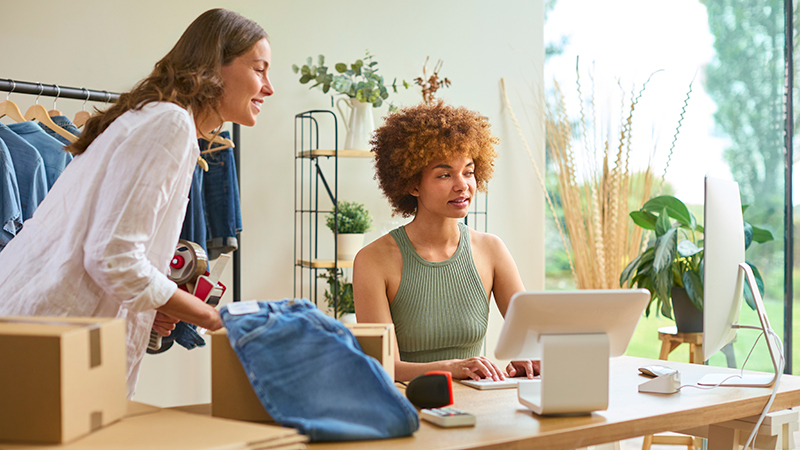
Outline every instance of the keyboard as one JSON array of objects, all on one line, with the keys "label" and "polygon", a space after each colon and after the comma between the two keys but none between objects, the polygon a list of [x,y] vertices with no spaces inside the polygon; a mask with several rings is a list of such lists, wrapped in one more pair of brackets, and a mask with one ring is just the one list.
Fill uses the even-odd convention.
[{"label": "keyboard", "polygon": [[489,379],[482,379],[477,381],[473,380],[460,380],[460,383],[480,390],[507,389],[517,388],[519,383],[537,382],[541,380],[537,378],[532,380],[524,377],[517,377],[513,378],[508,378],[496,381]]}]

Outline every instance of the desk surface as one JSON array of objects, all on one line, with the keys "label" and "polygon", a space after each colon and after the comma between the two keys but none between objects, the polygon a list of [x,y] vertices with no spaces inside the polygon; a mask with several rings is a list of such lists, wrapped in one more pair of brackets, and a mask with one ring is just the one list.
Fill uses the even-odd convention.
[{"label": "desk surface", "polygon": [[[443,429],[423,421],[418,431],[412,437],[381,441],[311,444],[310,449],[324,450],[372,448],[391,449],[462,449],[481,448],[510,450],[536,448],[559,449],[571,449],[667,431],[694,428],[760,414],[772,392],[772,388],[744,388],[724,387],[708,390],[685,388],[673,395],[638,393],[638,385],[649,379],[638,375],[637,367],[655,364],[667,365],[681,371],[682,385],[695,384],[704,375],[710,372],[737,372],[736,370],[685,363],[669,362],[629,357],[611,359],[610,376],[609,409],[584,416],[562,417],[539,417],[519,403],[516,389],[479,391],[454,382],[454,406],[477,415],[476,427]],[[773,411],[800,405],[800,377],[784,375],[781,380],[779,392],[772,406]]]}]

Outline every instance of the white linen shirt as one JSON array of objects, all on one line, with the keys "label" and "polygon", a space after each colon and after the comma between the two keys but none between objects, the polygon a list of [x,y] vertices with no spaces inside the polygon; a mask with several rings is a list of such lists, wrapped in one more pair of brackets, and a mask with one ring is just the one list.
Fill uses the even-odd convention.
[{"label": "white linen shirt", "polygon": [[86,150],[69,164],[31,218],[24,222],[23,229],[0,253],[0,315],[117,317],[126,319],[127,330],[128,398],[132,397],[156,312],[176,291],[177,285],[167,278],[166,274],[182,228],[193,172],[199,153],[194,122],[186,110],[172,103],[149,103],[138,111],[128,111],[117,118]]}]

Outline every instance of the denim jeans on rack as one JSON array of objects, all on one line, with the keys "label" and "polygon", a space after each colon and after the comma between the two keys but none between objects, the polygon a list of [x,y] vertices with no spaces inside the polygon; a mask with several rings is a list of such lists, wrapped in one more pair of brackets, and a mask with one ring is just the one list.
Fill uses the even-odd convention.
[{"label": "denim jeans on rack", "polygon": [[204,170],[196,164],[190,189],[189,198],[182,228],[180,238],[193,242],[199,245],[206,251],[207,228],[203,195],[203,186]]},{"label": "denim jeans on rack", "polygon": [[[202,155],[209,165],[209,170],[204,177],[204,198],[208,228],[207,245],[209,259],[216,259],[220,254],[232,251],[238,248],[237,232],[242,231],[242,226],[239,191],[237,177],[237,169],[232,148],[225,149]],[[200,150],[207,150],[207,141],[199,139]],[[229,131],[222,131],[219,136],[230,140]]]},{"label": "denim jeans on rack", "polygon": [[408,436],[419,428],[419,419],[416,410],[397,388],[377,360],[364,354],[356,339],[343,324],[319,311],[312,303],[305,299],[294,299],[269,302],[257,302],[257,312],[240,315],[231,314],[234,304],[223,307],[220,312],[232,346],[239,358],[254,390],[268,413],[281,425],[294,427],[314,441],[337,441],[377,439]]}]

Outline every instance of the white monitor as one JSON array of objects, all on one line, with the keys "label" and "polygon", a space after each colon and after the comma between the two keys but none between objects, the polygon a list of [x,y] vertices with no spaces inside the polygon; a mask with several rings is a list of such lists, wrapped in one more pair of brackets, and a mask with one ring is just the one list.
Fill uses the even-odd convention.
[{"label": "white monitor", "polygon": [[581,334],[604,333],[609,336],[609,353],[611,357],[621,356],[625,351],[641,316],[650,298],[650,292],[644,289],[619,289],[615,290],[592,290],[521,292],[514,295],[509,305],[495,352],[497,359],[539,359],[542,355],[540,335],[549,334]]},{"label": "white monitor", "polygon": [[[734,386],[772,386],[779,371],[780,352],[770,334],[771,328],[752,271],[745,261],[745,244],[742,212],[738,184],[733,181],[714,178],[706,176],[705,181],[704,227],[703,300],[703,360],[707,360],[735,337],[738,328],[757,328],[764,332],[776,374],[747,375],[726,380],[723,384]],[[750,327],[738,325],[745,280],[749,283],[754,297],[761,327]],[[700,384],[715,385],[731,375],[727,374],[714,374],[701,379]]]},{"label": "white monitor", "polygon": [[582,414],[606,409],[608,404],[609,357],[622,355],[650,298],[650,292],[643,289],[625,290],[595,290],[528,292],[517,293],[511,299],[495,352],[497,358],[514,360],[523,359],[540,359],[541,382],[518,384],[518,397],[521,403],[539,415]]}]

